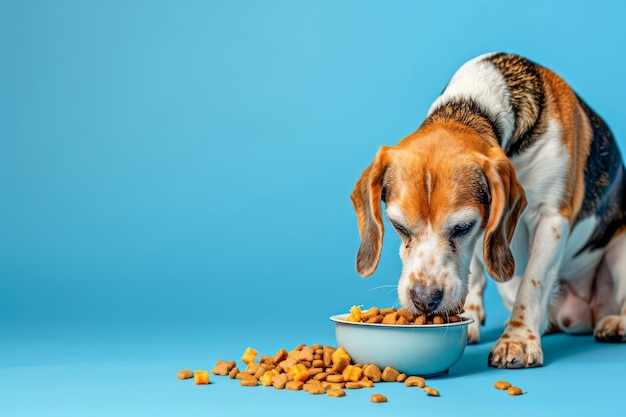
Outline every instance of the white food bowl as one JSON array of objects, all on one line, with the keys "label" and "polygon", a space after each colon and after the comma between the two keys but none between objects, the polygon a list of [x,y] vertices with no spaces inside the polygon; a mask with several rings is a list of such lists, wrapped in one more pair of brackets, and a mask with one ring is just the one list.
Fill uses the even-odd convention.
[{"label": "white food bowl", "polygon": [[408,375],[416,375],[424,377],[440,375],[445,373],[462,357],[467,341],[468,325],[474,321],[468,318],[464,318],[460,321],[455,323],[424,325],[392,325],[373,323],[351,322],[345,320],[349,314],[342,314],[329,317],[335,324],[337,346],[344,347],[350,355],[354,363],[365,364],[375,363],[382,371],[387,365]]}]

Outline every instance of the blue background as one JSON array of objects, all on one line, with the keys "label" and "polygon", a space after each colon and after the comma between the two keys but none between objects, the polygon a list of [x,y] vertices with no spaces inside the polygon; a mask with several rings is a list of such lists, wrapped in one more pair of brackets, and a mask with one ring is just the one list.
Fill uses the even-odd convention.
[{"label": "blue background", "polygon": [[[303,343],[334,344],[334,328],[328,318],[356,304],[386,306],[396,302],[395,286],[400,270],[397,235],[387,233],[380,267],[374,277],[362,280],[353,269],[359,242],[356,221],[349,198],[352,187],[380,145],[392,145],[418,127],[431,103],[461,63],[484,52],[501,51],[519,53],[558,72],[609,122],[623,149],[626,144],[625,77],[626,7],[623,2],[371,1],[0,1],[0,414],[7,416],[160,415],[207,413],[242,415],[273,410],[274,415],[366,415],[400,413],[525,415],[550,409],[552,415],[579,415],[620,408],[626,364],[626,345],[597,345],[591,337],[546,336],[544,368],[510,372],[486,367],[487,355],[507,317],[491,283],[486,296],[488,318],[480,345],[470,346],[449,375],[431,382],[444,396],[430,399],[397,383],[375,387],[391,399],[388,404],[370,404],[370,390],[357,390],[340,400],[261,388],[242,388],[235,381],[214,377],[211,386],[198,387],[174,377],[179,368],[210,369],[218,359],[237,360],[248,345],[266,354]],[[520,384],[529,394],[514,399],[491,388],[497,378]]]}]

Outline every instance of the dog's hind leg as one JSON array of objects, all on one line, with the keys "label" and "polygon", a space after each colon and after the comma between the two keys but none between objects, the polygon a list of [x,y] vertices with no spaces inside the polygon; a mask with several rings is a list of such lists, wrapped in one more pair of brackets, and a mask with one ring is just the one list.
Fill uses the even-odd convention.
[{"label": "dog's hind leg", "polygon": [[622,233],[611,241],[597,275],[593,305],[594,317],[596,321],[594,332],[595,339],[601,342],[626,342],[626,233]]}]

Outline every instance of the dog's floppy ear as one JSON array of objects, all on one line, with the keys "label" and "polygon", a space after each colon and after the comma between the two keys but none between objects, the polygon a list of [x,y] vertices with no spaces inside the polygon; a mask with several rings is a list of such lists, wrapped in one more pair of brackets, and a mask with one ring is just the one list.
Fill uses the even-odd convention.
[{"label": "dog's floppy ear", "polygon": [[387,165],[387,159],[386,154],[389,147],[381,147],[371,165],[365,169],[357,182],[351,195],[351,199],[357,216],[361,244],[356,259],[356,270],[363,277],[367,277],[373,274],[378,265],[382,249],[384,230],[381,207],[383,178]]},{"label": "dog's floppy ear", "polygon": [[490,213],[485,231],[483,251],[486,269],[490,276],[497,281],[503,282],[512,278],[515,271],[515,261],[509,245],[516,227],[519,218],[527,203],[524,190],[517,178],[515,168],[500,148],[493,147],[489,150],[483,168],[489,182],[491,193]]}]

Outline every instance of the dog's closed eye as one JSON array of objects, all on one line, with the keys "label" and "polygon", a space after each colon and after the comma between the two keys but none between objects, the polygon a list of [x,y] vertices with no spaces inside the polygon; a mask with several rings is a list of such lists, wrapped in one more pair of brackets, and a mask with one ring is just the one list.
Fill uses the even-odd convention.
[{"label": "dog's closed eye", "polygon": [[394,221],[390,221],[390,222],[394,228],[395,228],[398,233],[405,237],[410,238],[410,233],[405,227]]},{"label": "dog's closed eye", "polygon": [[471,232],[474,227],[476,223],[477,222],[469,222],[465,223],[460,223],[456,225],[450,230],[449,234],[449,238],[452,239],[457,239],[461,238],[465,236]]}]

